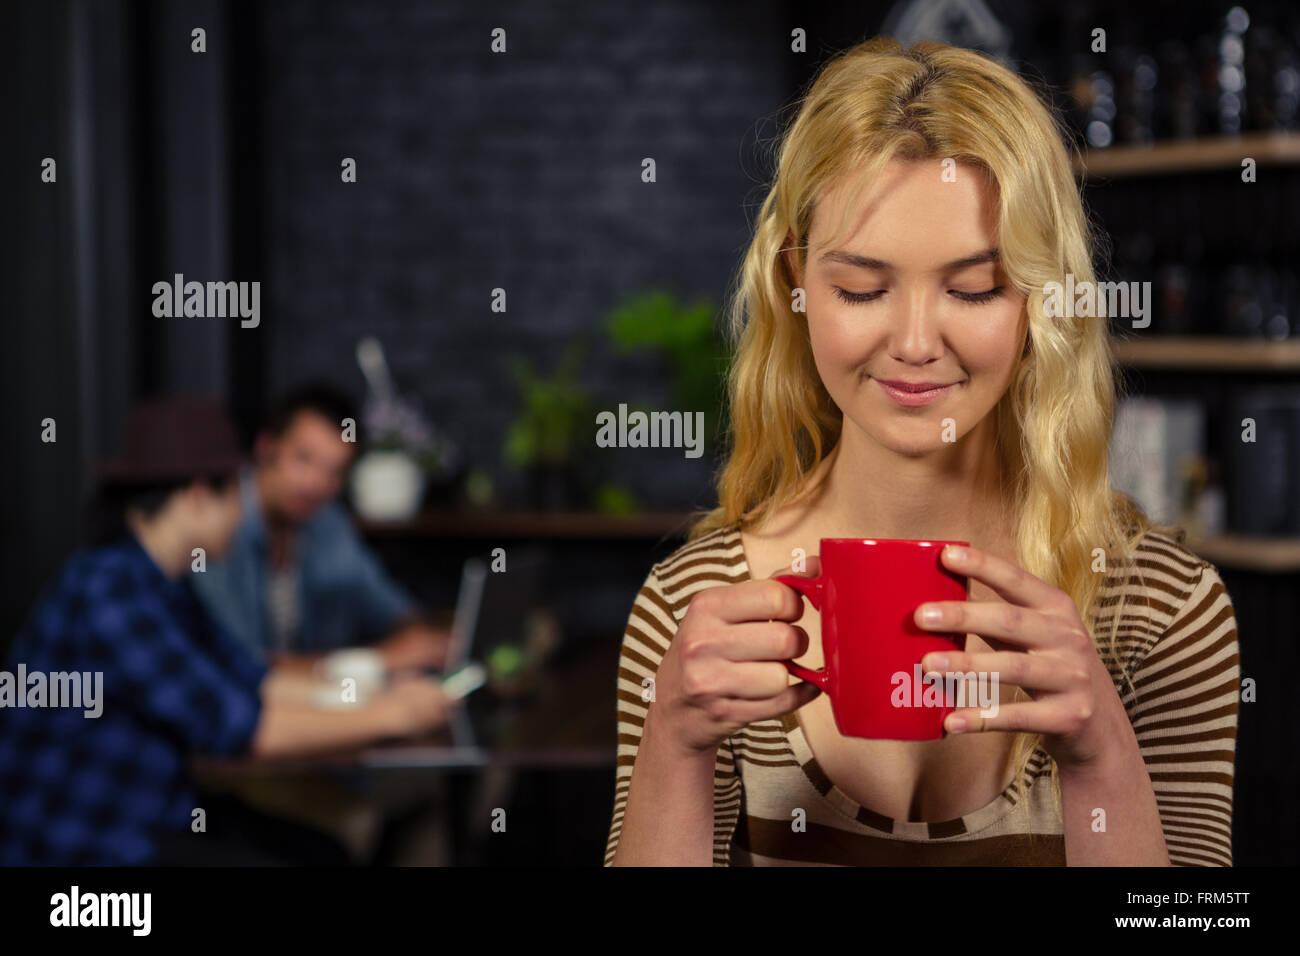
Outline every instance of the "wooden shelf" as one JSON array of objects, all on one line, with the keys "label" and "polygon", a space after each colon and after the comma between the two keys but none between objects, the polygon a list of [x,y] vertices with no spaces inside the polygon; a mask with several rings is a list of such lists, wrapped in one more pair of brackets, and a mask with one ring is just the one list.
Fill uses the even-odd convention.
[{"label": "wooden shelf", "polygon": [[654,539],[685,536],[692,516],[686,512],[647,513],[632,515],[611,515],[595,512],[546,512],[463,510],[422,513],[409,521],[383,522],[356,521],[359,532],[366,537],[426,537],[600,539]]},{"label": "wooden shelf", "polygon": [[1265,372],[1300,370],[1300,339],[1272,340],[1237,339],[1217,337],[1152,337],[1113,340],[1115,356],[1123,365],[1140,368],[1154,368],[1223,370]]},{"label": "wooden shelf", "polygon": [[1206,560],[1221,567],[1275,573],[1300,572],[1300,538],[1266,538],[1225,534],[1188,542],[1188,547]]},{"label": "wooden shelf", "polygon": [[1115,178],[1190,172],[1212,169],[1240,168],[1241,161],[1247,157],[1255,159],[1259,165],[1300,163],[1300,133],[1249,133],[1242,136],[1156,143],[1148,146],[1123,146],[1089,151],[1076,159],[1075,172],[1090,178],[1101,177]]}]

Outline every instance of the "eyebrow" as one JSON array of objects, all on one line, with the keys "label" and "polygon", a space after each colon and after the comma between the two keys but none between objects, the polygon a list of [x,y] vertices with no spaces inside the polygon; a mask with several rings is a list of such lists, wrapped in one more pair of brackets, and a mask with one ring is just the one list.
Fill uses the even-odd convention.
[{"label": "eyebrow", "polygon": [[[886,261],[841,250],[834,250],[825,253],[819,257],[819,261],[825,263],[836,263],[863,268],[879,270],[889,270],[894,267]],[[999,248],[990,248],[974,254],[951,261],[940,267],[939,271],[950,272],[976,265],[997,261],[999,257]]]}]

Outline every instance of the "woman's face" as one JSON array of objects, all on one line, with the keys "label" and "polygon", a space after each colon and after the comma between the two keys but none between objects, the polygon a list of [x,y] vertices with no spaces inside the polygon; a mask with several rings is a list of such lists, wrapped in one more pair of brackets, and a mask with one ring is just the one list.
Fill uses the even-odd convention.
[{"label": "woman's face", "polygon": [[846,179],[835,185],[818,204],[811,227],[806,270],[797,280],[805,290],[808,326],[815,363],[827,391],[844,414],[846,435],[853,425],[869,440],[901,454],[918,455],[945,447],[945,441],[960,440],[988,415],[1005,391],[1024,346],[1027,325],[1024,296],[1010,285],[997,260],[997,194],[994,186],[974,167],[957,165],[945,180],[940,161],[894,161],[885,167],[884,175],[864,190],[845,222],[846,239],[830,246],[853,184]]}]

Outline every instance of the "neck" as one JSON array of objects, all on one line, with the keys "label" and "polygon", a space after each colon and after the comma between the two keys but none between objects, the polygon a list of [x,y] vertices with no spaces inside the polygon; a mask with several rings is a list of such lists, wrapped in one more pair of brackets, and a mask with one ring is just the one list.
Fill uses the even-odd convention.
[{"label": "neck", "polygon": [[136,520],[128,522],[128,526],[141,546],[168,578],[177,579],[190,562],[191,548],[166,522],[158,521],[149,522]]},{"label": "neck", "polygon": [[257,505],[260,509],[263,523],[267,537],[270,559],[273,567],[283,567],[289,559],[295,527],[292,523],[284,519],[275,505],[274,490],[269,467],[262,466],[255,469],[254,478],[257,491]]},{"label": "neck", "polygon": [[256,490],[257,504],[261,511],[264,523],[270,524],[273,510],[270,506],[273,501],[273,489],[270,474],[270,469],[264,465],[259,465],[253,469],[253,479]]},{"label": "neck", "polygon": [[975,543],[1005,536],[1012,526],[993,435],[993,420],[987,416],[970,434],[934,453],[918,456],[900,454],[875,443],[847,420],[841,438],[824,464],[827,470],[822,511],[835,536],[963,540]]}]

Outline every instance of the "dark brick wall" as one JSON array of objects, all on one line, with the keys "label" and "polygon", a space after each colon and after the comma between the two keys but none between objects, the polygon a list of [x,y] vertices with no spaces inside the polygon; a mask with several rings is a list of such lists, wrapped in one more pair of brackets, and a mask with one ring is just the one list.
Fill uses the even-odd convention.
[{"label": "dark brick wall", "polygon": [[[373,332],[386,345],[399,387],[414,394],[464,448],[469,459],[510,481],[501,463],[501,437],[517,406],[506,358],[523,353],[549,368],[572,337],[597,328],[609,309],[625,297],[655,286],[722,301],[744,245],[764,170],[754,141],[772,136],[771,122],[790,94],[788,32],[780,3],[712,4],[680,0],[632,8],[612,4],[466,3],[276,1],[263,8],[266,96],[262,106],[266,228],[263,317],[271,388],[320,373],[363,388],[353,355],[358,337]],[[634,488],[648,504],[670,507],[704,503],[709,496],[710,464],[667,448],[605,453],[611,476]],[[603,408],[641,399],[671,410],[662,366],[652,359],[613,357],[596,350],[584,374]],[[340,160],[349,155],[358,161],[358,184],[340,183]],[[489,52],[490,31],[499,25],[507,30],[508,53]],[[641,159],[656,159],[658,182],[641,183]],[[490,292],[507,289],[508,313],[490,311]]]}]

